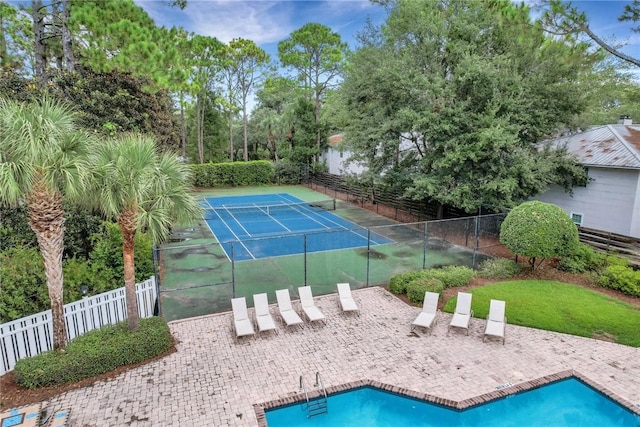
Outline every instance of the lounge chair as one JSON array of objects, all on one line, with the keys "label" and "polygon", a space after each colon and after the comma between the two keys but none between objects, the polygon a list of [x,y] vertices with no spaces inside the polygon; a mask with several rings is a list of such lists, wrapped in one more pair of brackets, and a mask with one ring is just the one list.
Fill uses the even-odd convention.
[{"label": "lounge chair", "polygon": [[303,321],[297,313],[293,309],[288,289],[282,289],[276,291],[276,296],[278,305],[278,309],[281,317],[284,322],[287,326],[299,325],[303,324]]},{"label": "lounge chair", "polygon": [[303,311],[310,322],[319,321],[325,321],[325,317],[323,313],[318,309],[314,302],[310,285],[309,286],[299,287],[298,291],[302,308]]},{"label": "lounge chair", "polygon": [[412,324],[411,331],[412,331],[417,327],[422,327],[428,329],[431,334],[432,331],[432,327],[434,323],[436,323],[437,308],[439,297],[439,293],[430,292],[426,291],[425,294],[422,310]]},{"label": "lounge chair", "polygon": [[340,304],[343,312],[359,312],[358,306],[352,296],[349,283],[338,283],[337,286],[339,297]]},{"label": "lounge chair", "polygon": [[252,323],[248,315],[246,301],[246,297],[238,297],[231,300],[232,304],[233,316],[233,322],[236,334],[236,339],[243,336],[246,336],[255,334],[254,328]]},{"label": "lounge chair", "polygon": [[487,317],[485,331],[483,337],[483,343],[486,336],[492,336],[502,338],[503,346],[505,342],[505,330],[507,319],[505,316],[505,301],[490,299],[490,309]]},{"label": "lounge chair", "polygon": [[269,309],[268,298],[266,293],[262,293],[253,295],[254,306],[255,310],[255,317],[259,332],[275,330],[277,334],[277,328]]},{"label": "lounge chair", "polygon": [[449,325],[448,332],[450,331],[451,327],[461,328],[467,330],[467,336],[469,333],[469,326],[470,320],[473,315],[473,311],[471,308],[472,294],[462,292],[458,292],[456,307],[451,321]]}]

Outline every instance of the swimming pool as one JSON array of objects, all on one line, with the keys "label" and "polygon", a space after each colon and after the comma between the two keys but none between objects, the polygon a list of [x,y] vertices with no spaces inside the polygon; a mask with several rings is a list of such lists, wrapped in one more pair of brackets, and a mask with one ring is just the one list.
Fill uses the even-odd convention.
[{"label": "swimming pool", "polygon": [[640,426],[640,417],[577,379],[569,378],[542,387],[517,394],[462,411],[406,397],[372,387],[364,387],[329,396],[328,403],[328,413],[307,419],[306,402],[265,411],[268,427],[302,426],[309,427],[367,426],[372,427],[431,426],[487,426],[513,427],[530,426],[561,427],[565,426],[630,427]]}]

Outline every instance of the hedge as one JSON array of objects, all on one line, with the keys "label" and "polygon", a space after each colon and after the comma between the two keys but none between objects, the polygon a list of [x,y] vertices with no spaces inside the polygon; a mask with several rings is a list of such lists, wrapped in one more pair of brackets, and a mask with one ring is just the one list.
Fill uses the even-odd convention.
[{"label": "hedge", "polygon": [[173,338],[165,320],[159,317],[140,319],[138,330],[131,332],[125,322],[91,331],[70,341],[63,351],[43,353],[33,357],[21,359],[15,365],[14,376],[17,383],[24,387],[33,388],[70,383],[111,371],[119,367],[141,362],[162,354],[170,350],[173,344]]},{"label": "hedge", "polygon": [[[426,290],[435,292],[439,292],[443,289],[437,290],[427,289],[421,290],[426,283],[430,287],[441,285],[445,288],[459,287],[468,285],[475,275],[474,270],[463,266],[444,266],[446,267],[405,272],[391,277],[389,284],[389,290],[396,294],[407,294],[409,298],[414,302],[422,302]],[[417,285],[413,282],[420,282],[422,287],[416,290]],[[409,296],[410,289],[413,283],[413,288],[411,291],[413,296]],[[414,301],[415,299],[420,301]]]},{"label": "hedge", "polygon": [[425,292],[432,292],[440,294],[444,288],[442,281],[436,278],[430,277],[420,277],[410,282],[407,286],[407,296],[410,301],[417,304],[420,304],[424,302]]},{"label": "hedge", "polygon": [[271,162],[264,160],[257,161],[196,164],[190,165],[192,172],[192,183],[194,187],[206,188],[217,187],[261,185],[272,183],[274,176],[274,167]]}]

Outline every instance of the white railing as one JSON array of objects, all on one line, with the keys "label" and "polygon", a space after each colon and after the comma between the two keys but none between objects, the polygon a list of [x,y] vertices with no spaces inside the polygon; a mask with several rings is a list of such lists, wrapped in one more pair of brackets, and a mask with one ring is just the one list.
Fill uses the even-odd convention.
[{"label": "white railing", "polygon": [[[36,355],[53,349],[51,310],[43,312],[6,323],[0,324],[0,348],[1,352],[0,367],[0,375],[12,370],[19,359]],[[65,322],[68,336],[70,340],[91,330],[122,321],[127,318],[125,295],[125,287],[90,297],[86,297],[81,300],[64,305]],[[144,282],[136,284],[136,292],[140,318],[145,318],[153,316],[157,296],[155,278],[152,277]]]}]

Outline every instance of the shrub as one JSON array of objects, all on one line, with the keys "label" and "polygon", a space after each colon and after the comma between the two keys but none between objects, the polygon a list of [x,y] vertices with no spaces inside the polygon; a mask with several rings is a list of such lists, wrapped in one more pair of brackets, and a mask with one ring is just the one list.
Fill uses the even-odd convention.
[{"label": "shrub", "polygon": [[191,165],[192,177],[192,182],[195,187],[209,187],[242,186],[268,184],[272,182],[274,171],[272,163],[265,160],[259,160],[257,161],[196,164]]},{"label": "shrub", "polygon": [[425,294],[428,290],[430,292],[441,293],[444,288],[444,284],[439,279],[432,277],[418,277],[407,284],[407,298],[414,303],[423,303]]},{"label": "shrub", "polygon": [[560,260],[558,267],[561,270],[573,273],[583,273],[589,271],[597,271],[604,267],[606,255],[598,253],[590,246],[583,243],[579,243],[573,252]]},{"label": "shrub", "polygon": [[492,258],[484,260],[479,266],[478,275],[483,278],[498,279],[507,279],[519,273],[521,269],[520,265],[513,260],[505,258]]},{"label": "shrub", "polygon": [[606,288],[616,289],[626,294],[634,296],[640,296],[640,271],[636,271],[629,267],[620,265],[609,265],[602,274],[599,280],[599,285]]},{"label": "shrub", "polygon": [[410,282],[418,278],[423,274],[423,270],[418,270],[416,271],[411,271],[399,274],[394,276],[390,278],[389,288],[392,293],[397,294],[405,294],[407,291],[407,287]]},{"label": "shrub", "polygon": [[630,260],[626,258],[615,255],[606,255],[605,260],[605,266],[617,266],[628,267],[630,264]]},{"label": "shrub", "polygon": [[71,341],[63,351],[57,352],[48,352],[32,357],[21,359],[16,363],[14,372],[17,383],[28,388],[35,388],[74,382],[113,370],[119,367],[144,361],[167,352],[173,344],[173,338],[164,319],[157,317],[140,320],[138,331],[129,331],[128,327],[126,322],[92,331]]},{"label": "shrub", "polygon": [[544,259],[563,256],[573,253],[579,242],[577,228],[567,213],[561,208],[553,204],[536,201],[529,201],[521,204],[510,211],[502,224],[500,234],[500,241],[515,254],[530,257],[530,265],[534,268],[541,264]]},{"label": "shrub", "polygon": [[441,281],[445,288],[459,287],[468,285],[475,275],[475,271],[470,268],[462,266],[444,266],[446,267],[424,270],[423,275],[425,277],[435,278]]},{"label": "shrub", "polygon": [[278,184],[289,184],[294,185],[298,184],[302,181],[303,175],[301,165],[296,163],[286,162],[278,162],[275,167],[275,179]]},{"label": "shrub", "polygon": [[[111,282],[118,285],[105,290],[115,289],[122,286],[124,274],[124,267],[122,247],[122,234],[118,224],[104,221],[101,232],[92,235],[93,245],[93,250],[90,255],[92,267],[98,270],[102,269],[111,274]],[[137,282],[141,282],[155,274],[153,263],[152,246],[151,238],[147,233],[141,232],[137,232],[135,236],[134,245],[135,273]]]},{"label": "shrub", "polygon": [[0,295],[0,323],[8,322],[19,318],[46,310],[50,308],[50,302],[46,284],[43,259],[38,249],[19,245],[0,252],[0,280],[1,284]]}]

